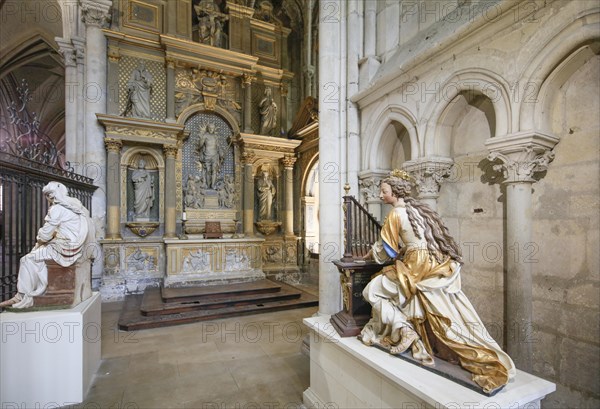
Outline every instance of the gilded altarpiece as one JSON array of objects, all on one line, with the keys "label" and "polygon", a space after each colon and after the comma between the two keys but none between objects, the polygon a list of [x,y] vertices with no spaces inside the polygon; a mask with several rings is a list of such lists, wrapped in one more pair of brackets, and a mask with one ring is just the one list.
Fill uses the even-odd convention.
[{"label": "gilded altarpiece", "polygon": [[[294,233],[294,166],[298,142],[287,139],[288,107],[299,102],[287,100],[291,82],[297,87],[298,76],[285,69],[291,66],[287,48],[290,30],[277,19],[269,2],[225,2],[209,0],[175,0],[167,2],[137,0],[116,3],[112,27],[103,31],[107,39],[108,73],[107,115],[98,115],[99,122],[104,126],[107,157],[107,234],[102,243],[104,254],[103,298],[109,300],[122,299],[125,294],[142,292],[146,286],[182,286],[253,280],[272,275],[288,282],[291,273],[298,273],[297,238]],[[207,222],[218,223],[221,239],[205,238]],[[265,200],[269,208],[268,217],[258,217]],[[268,178],[260,173],[268,168]]]}]

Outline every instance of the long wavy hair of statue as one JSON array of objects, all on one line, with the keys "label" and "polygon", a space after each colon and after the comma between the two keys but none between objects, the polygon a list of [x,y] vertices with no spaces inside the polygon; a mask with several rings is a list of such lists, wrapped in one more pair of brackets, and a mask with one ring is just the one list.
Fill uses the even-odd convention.
[{"label": "long wavy hair of statue", "polygon": [[421,234],[419,232],[419,227],[423,229],[428,248],[439,263],[443,262],[441,255],[446,255],[450,257],[454,260],[462,263],[462,253],[459,247],[450,234],[448,230],[436,212],[431,209],[428,205],[419,202],[410,196],[413,186],[411,181],[398,177],[390,176],[381,182],[389,185],[394,196],[401,198],[405,201],[407,213],[413,231],[418,238],[422,239]]}]

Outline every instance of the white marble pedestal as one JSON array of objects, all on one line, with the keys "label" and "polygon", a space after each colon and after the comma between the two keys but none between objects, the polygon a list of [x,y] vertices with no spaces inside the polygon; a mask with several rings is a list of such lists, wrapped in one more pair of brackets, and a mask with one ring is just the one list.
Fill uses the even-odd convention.
[{"label": "white marble pedestal", "polygon": [[365,346],[354,337],[341,338],[329,322],[329,316],[305,318],[304,323],[310,328],[310,386],[304,393],[304,405],[308,408],[401,408],[409,409],[434,408],[511,408],[539,408],[541,399],[555,390],[555,384],[518,370],[516,377],[502,390],[492,397],[488,397],[401,359],[392,357],[385,352],[372,347]]},{"label": "white marble pedestal", "polygon": [[96,292],[90,298],[71,309],[19,313],[7,312],[0,313],[0,407],[5,408],[13,407],[17,408],[54,407],[66,406],[82,402],[91,384],[92,379],[99,366],[101,357],[101,304],[100,295]]}]

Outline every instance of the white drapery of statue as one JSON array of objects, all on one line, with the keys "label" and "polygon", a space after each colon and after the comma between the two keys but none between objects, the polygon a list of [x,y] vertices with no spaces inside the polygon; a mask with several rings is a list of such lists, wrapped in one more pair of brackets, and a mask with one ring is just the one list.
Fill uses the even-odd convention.
[{"label": "white drapery of statue", "polygon": [[270,135],[271,131],[275,128],[277,119],[277,112],[278,108],[272,97],[272,92],[270,88],[265,88],[265,94],[259,105],[261,118],[261,125],[260,134],[265,135]]},{"label": "white drapery of statue", "polygon": [[153,77],[146,67],[144,62],[141,62],[139,66],[132,71],[130,78],[127,84],[128,94],[127,106],[126,107],[123,115],[144,118],[151,118],[150,101],[153,83]]},{"label": "white drapery of statue", "polygon": [[136,218],[145,219],[149,218],[151,208],[153,207],[155,194],[153,177],[151,173],[145,169],[145,160],[140,158],[138,162],[138,169],[133,171],[131,177],[134,189],[134,209]]},{"label": "white drapery of statue", "polygon": [[[509,356],[502,350],[485,328],[474,308],[462,291],[460,278],[461,262],[460,250],[439,217],[433,210],[410,197],[410,193],[413,186],[409,175],[403,171],[394,171],[391,176],[381,182],[380,198],[386,203],[394,206],[384,223],[380,238],[366,258],[372,258],[379,263],[395,259],[394,265],[384,267],[381,274],[371,280],[364,290],[363,295],[372,306],[372,317],[362,330],[360,337],[366,345],[379,344],[395,355],[402,353],[410,348],[414,358],[426,365],[433,365],[434,345],[454,353],[462,367],[472,373],[473,381],[488,393],[505,385],[516,373],[514,364]],[[428,338],[426,323],[430,326],[435,337]]]},{"label": "white drapery of statue", "polygon": [[271,220],[272,214],[272,206],[274,197],[276,193],[276,189],[272,181],[270,173],[270,167],[265,165],[261,166],[261,177],[257,180],[256,186],[259,203],[259,220]]},{"label": "white drapery of statue", "polygon": [[25,308],[33,306],[34,301],[33,297],[42,295],[46,290],[48,279],[48,271],[45,262],[51,260],[64,267],[70,266],[76,263],[84,254],[86,243],[92,243],[95,239],[95,230],[88,211],[78,199],[68,196],[67,188],[59,182],[50,182],[42,190],[50,204],[44,224],[39,230],[36,238],[37,242],[31,252],[21,258],[17,286],[18,293],[10,300],[3,302],[0,306],[11,306],[15,308]]},{"label": "white drapery of statue", "polygon": [[206,177],[206,182],[209,189],[215,189],[218,176],[225,156],[225,152],[219,145],[219,138],[215,130],[215,124],[211,122],[207,124],[201,124],[199,128],[199,138],[197,148],[199,156],[199,160],[202,165],[202,169],[205,173]]}]

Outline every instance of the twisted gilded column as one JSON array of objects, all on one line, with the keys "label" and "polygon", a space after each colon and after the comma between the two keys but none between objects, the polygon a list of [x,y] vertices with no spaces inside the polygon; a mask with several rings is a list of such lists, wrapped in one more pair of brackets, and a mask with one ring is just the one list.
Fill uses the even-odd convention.
[{"label": "twisted gilded column", "polygon": [[242,162],[244,166],[243,192],[243,202],[242,217],[244,233],[246,237],[250,237],[254,235],[254,186],[253,163],[255,159],[255,154],[251,151],[245,149],[242,153]]},{"label": "twisted gilded column", "polygon": [[284,208],[283,212],[284,232],[285,236],[294,236],[293,223],[293,168],[296,158],[294,155],[289,154],[284,156],[281,160],[284,168],[283,176],[284,176],[285,191]]},{"label": "twisted gilded column", "polygon": [[491,153],[487,158],[494,163],[493,169],[501,172],[506,190],[506,245],[505,252],[512,251],[517,253],[505,255],[507,276],[506,275],[507,351],[519,369],[529,372],[532,370],[532,343],[533,339],[532,314],[532,267],[529,261],[514,255],[523,253],[518,250],[525,250],[531,245],[532,233],[532,186],[535,181],[533,174],[546,170],[554,155],[551,149],[558,143],[558,138],[537,132],[525,132],[504,137],[490,139],[486,144]]},{"label": "twisted gilded column", "polygon": [[177,237],[176,232],[176,159],[179,149],[177,145],[164,145],[163,149],[165,160],[165,199],[164,238],[173,238]]},{"label": "twisted gilded column", "polygon": [[120,182],[120,157],[122,146],[122,141],[112,138],[103,138],[107,153],[107,177],[106,181],[107,185],[106,193],[107,207],[107,224],[106,239],[113,240],[121,240],[120,229],[120,193],[121,189]]},{"label": "twisted gilded column", "polygon": [[252,85],[253,77],[250,75],[245,73],[242,78],[242,86],[245,90],[244,115],[244,133],[253,133],[252,126]]},{"label": "twisted gilded column", "polygon": [[418,198],[434,210],[437,210],[437,200],[439,196],[439,192],[442,180],[450,175],[450,171],[453,165],[453,160],[448,158],[421,158],[419,159],[405,162],[402,167],[414,177],[418,193]]}]

